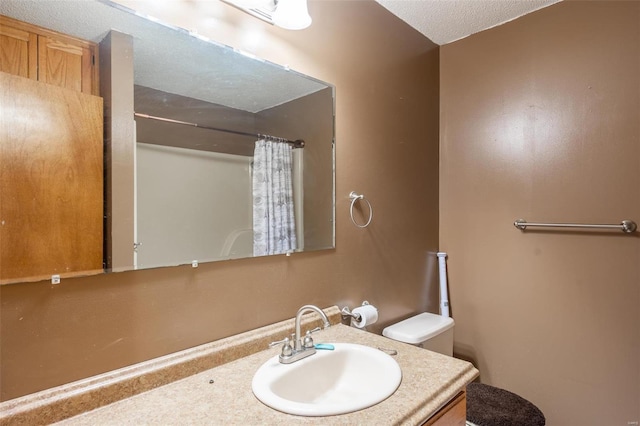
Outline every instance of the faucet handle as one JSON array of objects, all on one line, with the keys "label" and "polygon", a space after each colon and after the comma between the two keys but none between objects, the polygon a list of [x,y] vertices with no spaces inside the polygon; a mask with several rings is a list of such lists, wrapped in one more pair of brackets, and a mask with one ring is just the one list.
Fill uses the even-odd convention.
[{"label": "faucet handle", "polygon": [[279,344],[283,344],[280,357],[290,357],[293,353],[293,347],[291,346],[289,337],[285,337],[282,341],[271,342],[268,347],[273,347],[279,345]]},{"label": "faucet handle", "polygon": [[282,344],[286,344],[290,342],[290,341],[289,337],[285,337],[283,340],[277,341],[275,341],[268,344],[269,348]]},{"label": "faucet handle", "polygon": [[312,333],[320,330],[319,326],[318,328],[311,330],[307,331],[303,341],[303,347],[306,349],[310,349],[314,347],[314,342],[311,336]]},{"label": "faucet handle", "polygon": [[322,330],[322,328],[321,327],[317,327],[315,328],[307,331],[303,340],[302,345],[304,348],[309,349],[314,347],[313,338],[312,340],[311,334],[315,333]]}]

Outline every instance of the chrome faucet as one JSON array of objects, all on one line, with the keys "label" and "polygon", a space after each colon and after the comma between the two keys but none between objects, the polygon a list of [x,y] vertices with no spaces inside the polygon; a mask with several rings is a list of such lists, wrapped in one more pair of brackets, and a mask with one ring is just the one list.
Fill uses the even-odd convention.
[{"label": "chrome faucet", "polygon": [[279,361],[284,364],[289,364],[315,354],[316,351],[311,334],[321,329],[319,327],[312,330],[307,331],[304,338],[301,335],[301,319],[304,314],[311,311],[315,312],[320,315],[323,321],[323,329],[329,328],[330,324],[326,315],[319,307],[312,305],[304,305],[297,312],[295,320],[295,333],[292,337],[294,341],[292,346],[288,337],[281,341],[271,343],[270,346],[274,346],[282,343],[283,345],[281,353],[279,357]]}]

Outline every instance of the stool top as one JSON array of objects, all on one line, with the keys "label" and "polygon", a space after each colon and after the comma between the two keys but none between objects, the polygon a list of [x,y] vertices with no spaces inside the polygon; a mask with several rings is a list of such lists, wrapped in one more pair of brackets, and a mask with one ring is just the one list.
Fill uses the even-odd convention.
[{"label": "stool top", "polygon": [[481,383],[472,383],[467,386],[467,420],[479,426],[544,426],[546,422],[544,415],[535,405],[523,398],[509,391]]}]

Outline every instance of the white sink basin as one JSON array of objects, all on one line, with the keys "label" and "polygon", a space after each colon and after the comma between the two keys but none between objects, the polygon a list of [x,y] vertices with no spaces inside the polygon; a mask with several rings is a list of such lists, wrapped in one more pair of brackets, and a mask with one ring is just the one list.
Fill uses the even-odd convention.
[{"label": "white sink basin", "polygon": [[361,345],[344,343],[334,343],[335,350],[318,350],[315,354],[291,364],[281,364],[276,356],[270,359],[257,370],[252,383],[253,392],[258,399],[269,407],[290,414],[305,416],[324,416],[348,413],[372,406],[382,401],[395,392],[401,381],[402,375],[400,367],[393,358],[380,350]]}]

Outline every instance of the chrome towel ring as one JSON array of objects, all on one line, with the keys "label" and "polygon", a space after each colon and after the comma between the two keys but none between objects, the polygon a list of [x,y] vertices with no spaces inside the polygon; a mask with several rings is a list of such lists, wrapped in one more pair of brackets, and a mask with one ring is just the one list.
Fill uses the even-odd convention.
[{"label": "chrome towel ring", "polygon": [[[371,204],[362,194],[358,194],[353,191],[348,195],[351,201],[350,208],[350,218],[354,225],[360,228],[365,228],[371,223],[373,216],[373,209]],[[354,217],[353,211],[355,203],[359,200],[362,200],[368,204],[369,210],[369,217],[367,221],[364,225],[357,223]]]}]

